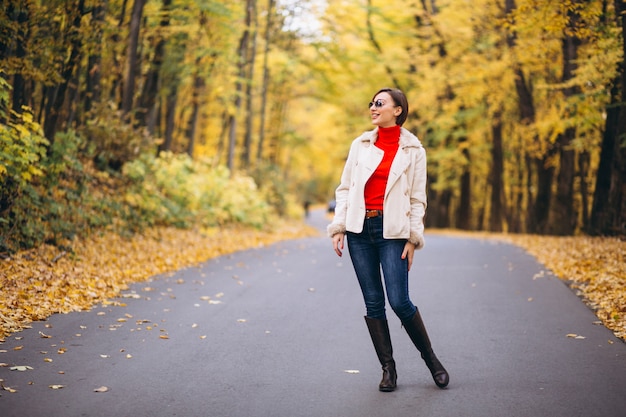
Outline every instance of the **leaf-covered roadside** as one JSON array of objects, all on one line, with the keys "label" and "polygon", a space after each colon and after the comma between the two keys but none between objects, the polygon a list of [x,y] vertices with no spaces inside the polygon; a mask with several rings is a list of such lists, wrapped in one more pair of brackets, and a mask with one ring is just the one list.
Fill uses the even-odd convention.
[{"label": "leaf-covered roadside", "polygon": [[317,231],[298,222],[287,222],[283,220],[269,231],[247,228],[213,228],[200,231],[171,228],[153,228],[129,238],[125,238],[113,233],[109,233],[74,242],[70,253],[50,245],[44,245],[36,249],[20,252],[0,263],[0,341],[5,336],[28,326],[31,321],[44,319],[55,313],[67,313],[72,311],[87,310],[97,303],[108,303],[131,283],[145,280],[152,276],[194,265],[211,258],[244,249],[266,245],[282,240],[317,235]]},{"label": "leaf-covered roadside", "polygon": [[580,236],[568,237],[529,235],[501,234],[478,232],[445,231],[446,234],[454,234],[479,238],[496,239],[511,243],[523,248],[559,278],[567,282],[595,313],[602,323],[618,337],[626,342],[626,242],[617,238]]},{"label": "leaf-covered roadside", "polygon": [[525,235],[506,235],[505,239],[523,248],[553,272],[558,277],[569,282],[570,285],[595,313],[605,326],[614,332],[616,336],[626,341],[626,242],[616,238],[580,236],[574,237],[560,237]]}]

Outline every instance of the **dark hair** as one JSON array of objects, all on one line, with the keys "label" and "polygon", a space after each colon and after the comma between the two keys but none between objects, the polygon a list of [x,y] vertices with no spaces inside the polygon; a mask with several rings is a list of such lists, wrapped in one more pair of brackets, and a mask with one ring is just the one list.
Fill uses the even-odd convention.
[{"label": "dark hair", "polygon": [[394,88],[383,88],[374,94],[373,99],[379,94],[385,92],[389,94],[392,98],[396,106],[400,106],[402,109],[402,113],[396,117],[396,124],[400,126],[406,121],[408,114],[408,101],[404,93],[400,89]]}]

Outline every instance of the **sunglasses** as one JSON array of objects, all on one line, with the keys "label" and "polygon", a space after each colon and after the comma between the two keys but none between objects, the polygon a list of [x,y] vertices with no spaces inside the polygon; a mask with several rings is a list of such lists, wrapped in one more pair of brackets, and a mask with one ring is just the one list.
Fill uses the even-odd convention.
[{"label": "sunglasses", "polygon": [[370,108],[373,106],[377,107],[375,108],[380,108],[384,106],[386,101],[379,99],[372,102],[370,102],[368,108]]}]

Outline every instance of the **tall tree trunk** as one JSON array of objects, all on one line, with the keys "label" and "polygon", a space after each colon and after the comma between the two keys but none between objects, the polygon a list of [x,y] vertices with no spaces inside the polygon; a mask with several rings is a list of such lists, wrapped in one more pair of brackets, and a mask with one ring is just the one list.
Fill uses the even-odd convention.
[{"label": "tall tree trunk", "polygon": [[103,28],[105,21],[107,4],[108,0],[101,0],[93,7],[92,14],[92,26],[95,31],[95,49],[94,53],[90,54],[88,58],[87,74],[86,79],[86,89],[84,103],[84,109],[87,115],[92,109],[94,103],[99,103],[101,99],[101,78],[102,70],[101,66],[102,60],[102,54],[101,56],[102,46]]},{"label": "tall tree trunk", "polygon": [[503,151],[502,128],[502,124],[499,111],[494,116],[492,124],[492,141],[491,154],[492,164],[489,179],[491,187],[489,223],[489,230],[493,232],[502,232],[503,210],[503,197],[504,191],[503,180],[504,172]]},{"label": "tall tree trunk", "polygon": [[620,79],[618,78],[612,83],[611,96],[610,102],[606,109],[606,118],[605,127],[602,140],[599,163],[597,171],[589,230],[589,234],[598,235],[606,233],[611,222],[613,208],[610,203],[613,161],[617,158],[614,148],[616,142],[621,107]]},{"label": "tall tree trunk", "polygon": [[162,65],[164,60],[166,43],[166,29],[170,24],[170,11],[173,0],[163,0],[161,12],[161,19],[160,23],[161,33],[156,45],[152,62],[146,75],[141,94],[138,100],[135,113],[136,126],[146,126],[150,114],[153,110],[156,102],[156,98],[158,93],[159,79]]},{"label": "tall tree trunk", "polygon": [[242,164],[245,170],[250,168],[250,161],[252,141],[253,117],[254,116],[252,107],[253,103],[253,94],[252,94],[254,74],[254,65],[256,58],[256,44],[258,25],[257,17],[256,0],[247,0],[247,13],[246,22],[250,32],[249,41],[249,45],[246,56],[246,67],[247,67],[245,96],[246,110],[246,119],[244,137],[244,146],[242,152]]},{"label": "tall tree trunk", "polygon": [[82,44],[80,36],[80,28],[81,20],[84,9],[85,0],[78,0],[67,5],[66,12],[73,22],[68,30],[68,38],[71,46],[70,55],[61,72],[62,81],[54,90],[53,100],[48,101],[46,114],[43,128],[45,136],[52,144],[58,128],[58,124],[64,121],[60,116],[60,112],[65,101],[67,89],[80,60],[80,52]]},{"label": "tall tree trunk", "polygon": [[439,228],[448,228],[451,226],[450,221],[450,205],[452,198],[452,190],[442,190],[434,196],[437,202],[436,211],[434,214],[435,219],[434,222],[434,227]]},{"label": "tall tree trunk", "polygon": [[531,233],[537,233],[542,234],[547,232],[552,194],[552,187],[555,170],[552,161],[555,151],[551,149],[545,157],[541,158],[535,158],[534,163],[537,173],[537,191],[535,197],[533,209],[531,213],[530,222],[527,230]]},{"label": "tall tree trunk", "polygon": [[229,115],[229,141],[227,166],[231,173],[234,171],[234,163],[236,139],[236,129],[237,119],[236,115],[240,114],[241,110],[243,83],[246,77],[246,73],[245,71],[246,65],[247,49],[249,44],[250,28],[248,19],[249,11],[249,5],[252,0],[247,0],[247,8],[246,21],[247,25],[242,34],[239,45],[238,52],[238,77],[236,82],[234,104],[234,112]]},{"label": "tall tree trunk", "polygon": [[[555,199],[550,216],[551,220],[548,230],[551,234],[562,235],[572,235],[576,229],[577,221],[577,214],[574,208],[574,180],[576,173],[576,154],[570,145],[576,134],[575,128],[569,126],[557,139],[559,151],[559,170],[557,178],[557,185]],[[566,34],[562,42],[563,66],[562,83],[567,83],[573,76],[577,66],[576,62],[578,54],[578,50],[581,40],[574,35]],[[569,19],[568,26],[569,32],[573,32],[579,20],[578,14],[570,11],[568,15]],[[578,89],[574,87],[568,87],[563,90],[564,99],[566,100],[578,93]]]},{"label": "tall tree trunk", "polygon": [[163,143],[159,145],[158,149],[158,153],[165,151],[172,151],[174,129],[175,127],[175,120],[177,97],[177,88],[174,84],[170,90],[166,100],[165,110],[166,114],[165,120],[164,139]]},{"label": "tall tree trunk", "polygon": [[256,157],[258,166],[262,158],[265,138],[265,125],[268,87],[270,79],[270,70],[268,62],[270,46],[271,45],[272,21],[273,12],[275,0],[268,0],[268,6],[266,18],[266,26],[264,38],[265,42],[265,46],[263,64],[263,77],[261,91],[261,107],[259,116],[260,118],[259,137]]},{"label": "tall tree trunk", "polygon": [[617,119],[616,139],[613,145],[614,158],[611,171],[611,185],[609,195],[609,205],[612,209],[609,215],[609,220],[603,230],[604,234],[609,234],[626,236],[626,147],[624,143],[626,136],[626,2],[618,0],[615,1],[617,14],[621,20],[622,46],[621,81],[620,83],[621,95],[619,115]]},{"label": "tall tree trunk", "polygon": [[129,29],[129,37],[126,56],[126,61],[122,99],[122,112],[127,121],[132,108],[135,88],[135,80],[138,63],[138,57],[137,53],[143,10],[146,0],[134,0]]},{"label": "tall tree trunk", "polygon": [[580,183],[581,202],[582,212],[582,230],[586,231],[589,230],[589,198],[588,177],[591,157],[588,151],[582,151],[578,157],[578,175]]},{"label": "tall tree trunk", "polygon": [[[7,8],[6,13],[10,20],[14,21],[17,26],[17,32],[13,36],[15,44],[14,51],[11,50],[8,45],[3,45],[2,52],[0,55],[0,59],[9,58],[10,56],[14,57],[18,60],[22,60],[26,56],[27,42],[29,36],[27,23],[29,19],[30,7],[30,2],[25,1],[16,8],[14,2],[10,3]],[[26,85],[26,81],[20,71],[13,75],[12,89],[13,87],[12,100],[12,109],[17,113],[22,113],[22,106],[27,104],[27,99],[25,91]]]},{"label": "tall tree trunk", "polygon": [[[115,72],[109,93],[109,98],[112,102],[116,102],[118,104],[118,108],[122,108],[121,99],[123,87],[123,75],[124,77],[122,66],[119,59],[116,54],[113,54],[112,59],[113,63],[112,68]],[[123,0],[120,9],[121,11],[118,19],[117,30],[110,36],[111,43],[115,45],[121,42],[121,38],[120,34],[123,30],[127,5],[128,0]]]},{"label": "tall tree trunk", "polygon": [[[463,148],[463,153],[464,156],[468,162],[466,167],[461,176],[460,183],[461,181],[460,192],[460,200],[457,212],[457,220],[458,222],[457,227],[463,230],[471,230],[471,200],[472,202],[471,193],[471,157],[467,148]],[[468,141],[464,137],[460,142],[462,143]]]},{"label": "tall tree trunk", "polygon": [[[192,113],[188,123],[186,134],[188,140],[187,153],[191,157],[193,157],[197,127],[199,122],[200,98],[205,84],[203,78],[198,74],[199,70],[197,69],[196,75],[194,77],[194,84],[192,96]],[[196,64],[196,69],[201,64],[197,60]]]},{"label": "tall tree trunk", "polygon": [[[551,184],[553,176],[553,168],[548,164],[550,157],[546,155],[542,158],[533,158],[529,155],[525,155],[527,172],[526,189],[527,212],[526,225],[526,231],[536,233],[546,225],[551,196]],[[520,64],[515,62],[513,66],[513,70],[515,77],[515,85],[521,124],[527,126],[535,124],[536,113],[532,91],[530,84],[526,79],[524,72]],[[516,9],[515,0],[505,0],[505,10],[508,15]],[[516,34],[511,32],[507,38],[508,48],[516,48]],[[532,170],[537,170],[537,185],[533,181]],[[538,141],[538,137],[534,137],[532,141]],[[537,189],[536,195],[531,190]]]}]

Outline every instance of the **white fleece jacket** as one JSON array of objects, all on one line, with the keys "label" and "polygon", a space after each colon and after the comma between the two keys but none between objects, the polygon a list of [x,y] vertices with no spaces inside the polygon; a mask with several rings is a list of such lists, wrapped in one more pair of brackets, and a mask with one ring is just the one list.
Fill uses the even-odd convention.
[{"label": "white fleece jacket", "polygon": [[[423,221],[427,204],[426,189],[426,152],[418,138],[406,129],[402,127],[399,142],[399,149],[392,163],[386,188],[383,206],[383,237],[387,239],[406,239],[416,245],[416,249],[421,249],[424,245],[424,225]],[[378,138],[378,128],[362,134],[352,142],[346,163],[341,177],[341,181],[335,192],[336,200],[335,214],[332,222],[327,228],[328,235],[331,237],[338,233],[353,232],[362,233],[366,210],[364,194],[365,185],[382,160],[384,152],[376,146],[372,146]]]}]

